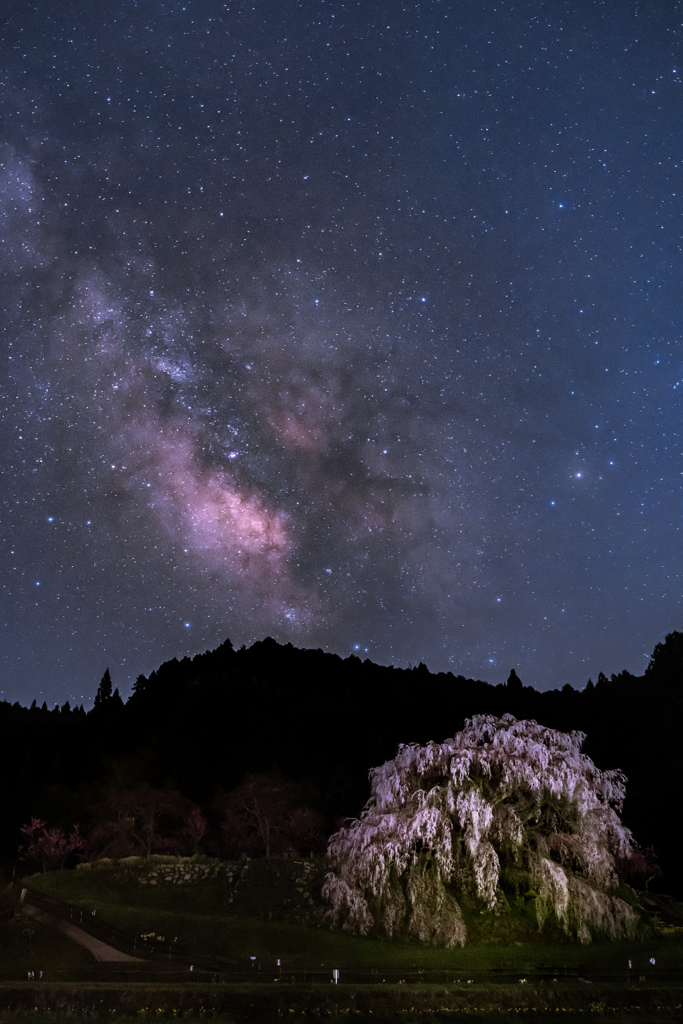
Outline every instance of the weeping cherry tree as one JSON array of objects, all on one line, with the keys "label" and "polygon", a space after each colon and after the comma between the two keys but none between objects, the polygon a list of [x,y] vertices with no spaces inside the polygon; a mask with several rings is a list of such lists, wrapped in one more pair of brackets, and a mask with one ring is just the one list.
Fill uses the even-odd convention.
[{"label": "weeping cherry tree", "polygon": [[639,917],[615,892],[621,868],[639,855],[631,833],[620,821],[626,779],[620,771],[602,771],[580,750],[586,734],[561,732],[506,715],[499,719],[489,715],[474,716],[460,733],[442,743],[400,745],[397,757],[370,772],[371,795],[361,815],[330,838],[328,852],[335,870],[327,876],[324,888],[335,924],[365,935],[376,929],[390,935],[409,935],[440,945],[464,944],[467,932],[462,907],[474,905],[493,914],[510,909],[501,886],[501,875],[510,870],[526,879],[535,899],[535,913],[539,928],[552,921],[571,937],[588,943],[595,933],[615,938],[633,935]]}]

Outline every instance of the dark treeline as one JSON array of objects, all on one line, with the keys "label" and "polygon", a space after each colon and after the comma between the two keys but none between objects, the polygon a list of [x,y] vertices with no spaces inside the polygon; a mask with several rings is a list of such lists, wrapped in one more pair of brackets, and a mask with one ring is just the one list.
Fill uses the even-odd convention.
[{"label": "dark treeline", "polygon": [[212,652],[166,663],[148,677],[141,676],[125,705],[105,672],[92,710],[0,704],[0,768],[4,780],[0,855],[6,865],[15,861],[20,827],[34,815],[60,827],[88,826],[105,794],[142,783],[175,791],[200,808],[209,808],[219,794],[234,790],[247,773],[274,772],[310,787],[331,832],[341,817],[357,815],[368,795],[368,769],[394,756],[399,742],[440,741],[460,730],[466,718],[483,713],[532,718],[551,728],[586,732],[584,750],[600,768],[622,768],[629,780],[624,819],[644,847],[654,846],[664,875],[657,886],[677,894],[683,889],[677,808],[683,787],[681,737],[683,685],[683,633],[672,633],[656,647],[645,675],[602,675],[580,692],[569,687],[540,693],[511,674],[508,683],[496,686],[447,673],[431,674],[424,665],[407,669],[379,666],[352,656],[345,659],[317,650],[302,650],[267,639],[247,649],[234,650],[229,640]]}]

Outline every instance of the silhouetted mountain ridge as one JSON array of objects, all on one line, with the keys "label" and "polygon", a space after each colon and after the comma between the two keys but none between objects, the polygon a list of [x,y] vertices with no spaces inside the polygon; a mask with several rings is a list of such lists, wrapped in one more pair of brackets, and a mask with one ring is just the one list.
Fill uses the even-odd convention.
[{"label": "silhouetted mountain ridge", "polygon": [[164,663],[148,677],[140,676],[125,706],[107,679],[94,710],[30,708],[0,703],[0,758],[5,780],[5,821],[17,827],[33,813],[58,821],[84,820],[104,783],[144,780],[155,786],[172,786],[197,803],[206,806],[219,788],[231,790],[247,772],[277,771],[315,786],[329,821],[358,814],[368,794],[367,770],[394,756],[399,743],[440,741],[460,730],[466,718],[483,713],[536,719],[544,725],[566,731],[578,729],[588,734],[584,749],[600,768],[622,768],[629,779],[624,817],[640,842],[657,850],[665,873],[665,888],[674,889],[680,868],[672,797],[683,789],[683,764],[678,745],[683,695],[683,633],[672,633],[656,649],[643,677],[622,672],[579,691],[570,688],[541,692],[525,685],[512,673],[508,684],[496,685],[446,673],[430,673],[424,665],[406,669],[375,665],[371,661],[279,644],[270,638],[236,651],[229,640],[215,650]]}]

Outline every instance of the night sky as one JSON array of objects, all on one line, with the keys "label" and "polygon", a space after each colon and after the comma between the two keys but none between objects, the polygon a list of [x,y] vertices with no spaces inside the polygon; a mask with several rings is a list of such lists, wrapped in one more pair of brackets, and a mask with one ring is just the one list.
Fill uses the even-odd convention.
[{"label": "night sky", "polygon": [[169,658],[267,637],[395,665],[417,664],[501,683],[514,667],[524,682],[543,690],[626,669],[641,674],[656,642],[681,625],[682,410],[683,4],[624,0],[421,0],[239,0],[110,0],[106,3],[9,0],[0,24],[2,370],[1,375],[0,700],[90,703],[106,666],[125,698],[134,679]]}]

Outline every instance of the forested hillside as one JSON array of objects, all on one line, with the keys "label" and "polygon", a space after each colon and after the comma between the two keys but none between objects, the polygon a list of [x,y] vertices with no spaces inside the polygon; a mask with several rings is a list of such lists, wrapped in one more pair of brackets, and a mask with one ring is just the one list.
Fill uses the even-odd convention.
[{"label": "forested hillside", "polygon": [[[83,836],[94,830],[111,839],[114,820],[132,820],[125,800],[136,792],[138,803],[158,799],[144,841],[149,849],[170,838],[172,820],[182,821],[173,834],[185,836],[183,849],[200,848],[220,853],[230,821],[237,822],[241,810],[231,795],[248,773],[283,781],[280,792],[306,809],[310,837],[332,831],[341,816],[357,816],[368,795],[368,769],[394,756],[399,743],[440,741],[461,729],[466,718],[483,713],[512,715],[565,731],[579,729],[587,734],[584,750],[600,768],[621,768],[629,779],[623,819],[644,847],[655,847],[663,875],[651,883],[668,892],[681,893],[682,883],[674,796],[683,790],[683,763],[679,739],[683,707],[683,633],[672,633],[656,647],[645,675],[602,675],[584,689],[538,692],[511,674],[508,684],[495,686],[445,673],[431,674],[424,665],[402,670],[266,640],[236,651],[228,640],[214,651],[164,664],[148,678],[141,676],[125,705],[105,674],[92,710],[0,704],[0,765],[4,778],[1,858],[8,867],[17,862],[21,826],[34,817],[69,832],[77,823]],[[205,823],[188,838],[188,814]]]}]

